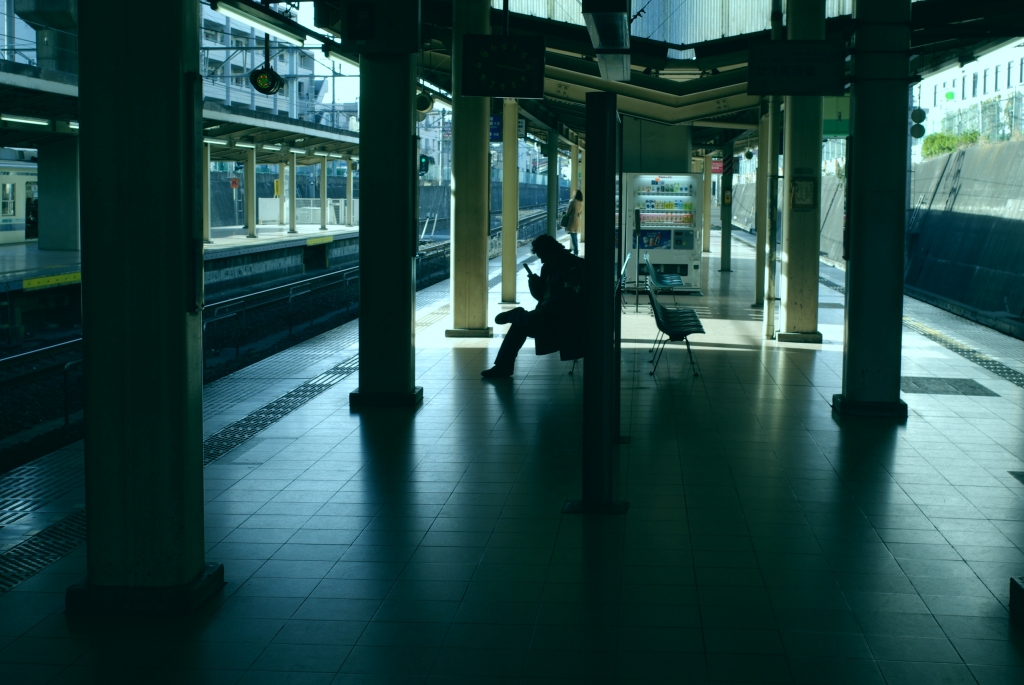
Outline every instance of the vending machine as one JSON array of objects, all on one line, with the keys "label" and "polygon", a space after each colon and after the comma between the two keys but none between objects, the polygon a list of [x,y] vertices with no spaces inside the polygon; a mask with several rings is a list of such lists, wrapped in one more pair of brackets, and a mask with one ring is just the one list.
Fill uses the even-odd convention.
[{"label": "vending machine", "polygon": [[701,264],[703,231],[702,178],[700,174],[636,174],[624,174],[625,213],[624,252],[632,252],[626,283],[638,288],[643,286],[647,270],[644,254],[659,273],[678,274],[683,284],[673,289],[682,292],[699,292],[701,287]]}]

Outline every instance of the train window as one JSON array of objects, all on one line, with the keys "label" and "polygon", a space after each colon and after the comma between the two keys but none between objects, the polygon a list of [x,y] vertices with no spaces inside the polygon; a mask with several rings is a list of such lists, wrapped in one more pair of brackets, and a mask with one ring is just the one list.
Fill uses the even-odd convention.
[{"label": "train window", "polygon": [[0,187],[0,215],[5,215],[10,216],[16,214],[15,201],[15,184],[2,184]]}]

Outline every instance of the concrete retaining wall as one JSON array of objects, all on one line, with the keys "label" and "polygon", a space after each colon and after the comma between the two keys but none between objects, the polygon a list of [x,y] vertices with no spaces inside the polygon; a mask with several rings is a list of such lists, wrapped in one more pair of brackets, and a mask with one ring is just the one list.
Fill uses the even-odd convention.
[{"label": "concrete retaining wall", "polygon": [[1024,338],[1024,142],[1009,141],[973,147],[929,160],[915,166],[911,197],[912,218],[908,226],[905,289],[909,294],[1018,337]]},{"label": "concrete retaining wall", "polygon": [[[836,264],[842,264],[842,229],[844,208],[843,181],[835,176],[824,176],[822,180],[821,197],[822,218],[820,252],[825,262]],[[755,184],[749,183],[735,186],[733,194],[733,226],[754,234],[755,218],[755,201],[756,189]],[[782,188],[780,180],[778,216],[779,220],[779,233],[781,242],[782,210]]]}]

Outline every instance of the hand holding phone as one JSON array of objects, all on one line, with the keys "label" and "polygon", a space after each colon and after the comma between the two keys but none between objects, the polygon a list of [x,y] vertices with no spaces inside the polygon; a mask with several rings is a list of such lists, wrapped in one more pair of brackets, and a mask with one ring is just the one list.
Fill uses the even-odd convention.
[{"label": "hand holding phone", "polygon": [[523,266],[529,276],[533,276],[534,274],[527,263],[524,263]]}]

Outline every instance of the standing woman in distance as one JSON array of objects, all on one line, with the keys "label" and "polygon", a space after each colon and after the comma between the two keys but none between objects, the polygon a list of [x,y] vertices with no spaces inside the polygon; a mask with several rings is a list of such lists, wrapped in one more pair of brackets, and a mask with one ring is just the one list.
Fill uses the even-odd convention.
[{"label": "standing woman in distance", "polygon": [[583,212],[583,195],[581,190],[577,190],[567,209],[568,223],[566,226],[566,231],[569,235],[571,239],[571,250],[573,255],[578,256],[579,251],[578,244],[578,238],[580,223],[580,217]]}]

